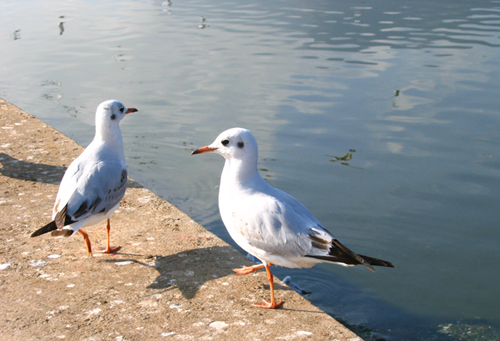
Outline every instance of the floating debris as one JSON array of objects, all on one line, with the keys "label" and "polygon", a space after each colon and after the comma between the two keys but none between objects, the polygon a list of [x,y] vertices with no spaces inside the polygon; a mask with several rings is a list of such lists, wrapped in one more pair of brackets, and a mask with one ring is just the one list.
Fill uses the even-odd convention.
[{"label": "floating debris", "polygon": [[457,323],[452,323],[444,325],[440,325],[438,330],[440,333],[447,334],[458,340],[468,341],[491,340],[500,340],[500,332],[493,327],[489,325],[483,324],[476,324],[467,322],[463,322],[457,321]]},{"label": "floating debris", "polygon": [[64,21],[60,21],[62,22],[59,22],[58,26],[59,30],[59,34],[62,35],[63,35],[64,31]]},{"label": "floating debris", "polygon": [[58,87],[61,86],[61,82],[54,79],[50,80],[45,80],[44,82],[40,83],[40,86],[54,86]]},{"label": "floating debris", "polygon": [[17,40],[21,39],[21,32],[20,34],[21,29],[18,29],[14,31],[11,35],[11,37],[13,40]]},{"label": "floating debris", "polygon": [[199,29],[204,29],[208,27],[208,25],[206,23],[206,18],[202,16],[201,16],[200,20],[200,24],[198,26]]},{"label": "floating debris", "polygon": [[[331,157],[330,162],[339,163],[346,166],[353,167],[346,161],[348,161],[352,160],[353,156],[353,152],[354,153],[357,151],[354,149],[349,149],[349,153],[344,153],[343,156],[338,157],[340,156],[327,155],[325,156]],[[359,167],[355,167],[353,168],[357,168]]]}]

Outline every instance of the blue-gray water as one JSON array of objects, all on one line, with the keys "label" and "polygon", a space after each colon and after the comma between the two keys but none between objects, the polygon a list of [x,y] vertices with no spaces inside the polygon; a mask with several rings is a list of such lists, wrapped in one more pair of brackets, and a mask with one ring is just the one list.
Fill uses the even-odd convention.
[{"label": "blue-gray water", "polygon": [[259,168],[269,183],[299,198],[341,241],[356,252],[393,261],[397,269],[380,269],[374,274],[365,269],[323,265],[305,270],[275,269],[278,278],[288,275],[305,290],[313,292],[308,299],[367,338],[402,340],[436,339],[451,340],[499,339],[500,319],[500,232],[498,220],[500,188],[500,1],[443,0],[439,1],[192,1],[2,1],[0,5],[0,95],[86,146],[92,139],[95,106],[112,97],[140,110],[121,122],[130,176],[177,206],[232,244],[219,218],[217,206],[218,183],[224,159],[217,155],[189,156],[191,149],[210,143],[221,131],[236,125],[251,129],[260,144]]}]

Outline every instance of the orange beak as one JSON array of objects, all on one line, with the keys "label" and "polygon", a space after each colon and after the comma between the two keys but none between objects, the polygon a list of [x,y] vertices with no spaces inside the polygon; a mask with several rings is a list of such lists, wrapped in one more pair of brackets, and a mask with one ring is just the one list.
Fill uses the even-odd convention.
[{"label": "orange beak", "polygon": [[133,113],[134,112],[136,112],[139,111],[135,108],[128,108],[128,111],[127,109],[126,114]]},{"label": "orange beak", "polygon": [[201,154],[203,153],[212,152],[216,150],[218,148],[212,148],[208,146],[203,146],[205,147],[201,147],[192,152],[191,155]]}]

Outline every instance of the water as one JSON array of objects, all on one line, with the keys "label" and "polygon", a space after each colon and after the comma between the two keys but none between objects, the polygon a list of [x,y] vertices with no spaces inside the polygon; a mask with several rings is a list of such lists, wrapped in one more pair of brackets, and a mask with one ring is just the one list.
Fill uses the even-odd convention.
[{"label": "water", "polygon": [[367,338],[406,339],[500,339],[499,257],[500,253],[498,220],[500,184],[499,123],[500,1],[291,1],[69,1],[34,1],[27,3],[7,0],[0,3],[0,95],[86,146],[92,139],[95,106],[112,97],[141,110],[121,123],[130,175],[232,244],[217,212],[217,190],[223,159],[217,155],[189,156],[192,149],[210,143],[221,131],[238,125],[252,130],[260,146],[259,168],[266,180],[300,199],[338,238],[355,251],[395,262],[397,269],[380,269],[374,274],[362,268],[348,269],[325,264],[306,270],[275,269],[280,279],[288,275],[305,290],[314,292],[307,298]]}]

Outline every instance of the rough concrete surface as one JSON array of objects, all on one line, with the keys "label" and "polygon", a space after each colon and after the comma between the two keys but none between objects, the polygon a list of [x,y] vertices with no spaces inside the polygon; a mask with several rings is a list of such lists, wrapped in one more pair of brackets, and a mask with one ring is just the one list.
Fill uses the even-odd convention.
[{"label": "rough concrete surface", "polygon": [[276,279],[276,298],[286,301],[283,308],[274,310],[253,308],[250,304],[269,297],[269,286],[264,272],[243,276],[234,276],[231,269],[252,264],[248,259],[170,204],[131,180],[121,206],[111,219],[111,243],[123,246],[116,254],[104,255],[95,252],[104,247],[106,241],[105,222],[84,230],[89,233],[95,256],[88,257],[82,237],[78,233],[69,238],[55,239],[47,235],[30,239],[31,233],[49,221],[58,186],[66,167],[84,149],[70,139],[34,117],[0,98],[0,318],[1,340],[230,340],[362,340],[348,329]]}]

